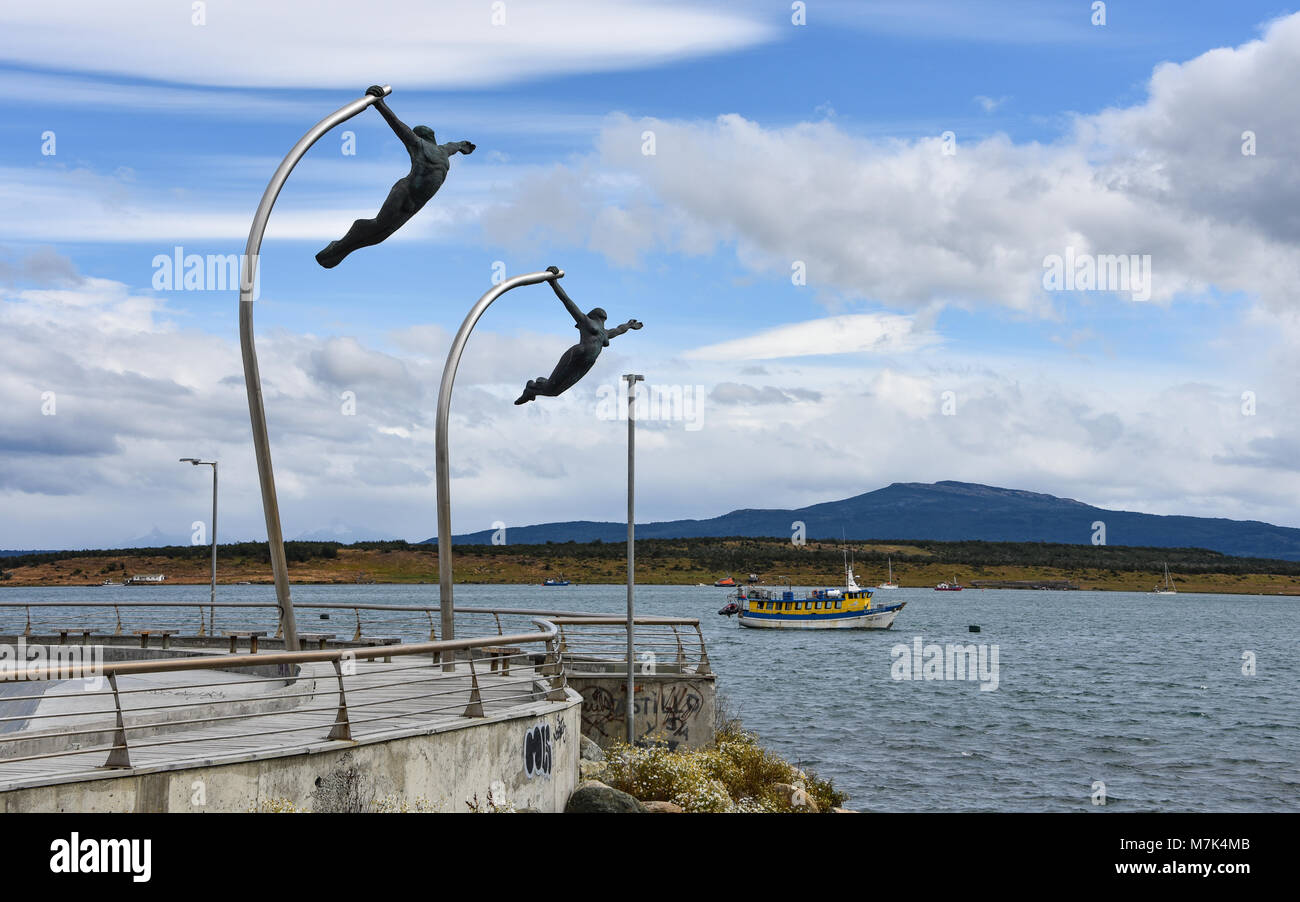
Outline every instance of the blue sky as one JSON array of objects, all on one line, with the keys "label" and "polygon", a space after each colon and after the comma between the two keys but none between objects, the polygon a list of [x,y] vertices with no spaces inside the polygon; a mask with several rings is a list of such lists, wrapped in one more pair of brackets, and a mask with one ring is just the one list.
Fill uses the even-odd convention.
[{"label": "blue sky", "polygon": [[[446,341],[501,261],[509,275],[558,263],[577,303],[648,324],[617,342],[571,395],[519,408],[510,403],[525,379],[546,373],[575,333],[544,286],[507,294],[481,323],[457,386],[456,529],[620,515],[620,427],[600,418],[597,392],[631,367],[661,386],[700,386],[707,400],[697,426],[646,421],[644,518],[706,517],[744,506],[801,506],[905,481],[959,479],[1050,492],[1105,506],[1299,523],[1287,451],[1300,445],[1288,412],[1300,396],[1288,370],[1296,257],[1294,149],[1300,123],[1282,87],[1300,70],[1300,25],[1285,7],[1259,3],[1109,3],[1101,27],[1085,2],[813,2],[797,26],[789,4],[507,3],[497,26],[492,3],[377,3],[363,23],[336,4],[208,2],[201,26],[183,8],[69,3],[0,12],[0,343],[0,472],[0,548],[111,545],[151,532],[183,541],[206,514],[204,490],[175,458],[197,454],[223,460],[223,539],[263,536],[238,360],[236,298],[231,291],[156,291],[151,284],[156,255],[239,253],[256,203],[278,160],[311,124],[376,81],[393,84],[390,106],[404,120],[477,145],[426,209],[391,240],[323,271],[312,255],[359,216],[370,216],[407,165],[404,149],[373,110],[324,136],[291,177],[268,228],[256,321],[287,534],[390,535],[419,540],[433,534],[432,411]],[[1153,299],[1137,303],[1123,291],[1044,292],[1041,260],[1065,249],[1153,258]],[[1237,150],[1244,129],[1259,133],[1256,156]],[[357,416],[339,414],[341,392],[357,394]],[[816,353],[793,353],[796,335],[812,335]],[[356,155],[342,154],[342,131],[355,132]],[[56,415],[41,414],[43,392],[59,399]],[[806,266],[807,285],[791,284],[793,263]],[[656,133],[656,155],[641,152],[646,129]],[[952,131],[957,152],[943,155],[940,135]]]}]

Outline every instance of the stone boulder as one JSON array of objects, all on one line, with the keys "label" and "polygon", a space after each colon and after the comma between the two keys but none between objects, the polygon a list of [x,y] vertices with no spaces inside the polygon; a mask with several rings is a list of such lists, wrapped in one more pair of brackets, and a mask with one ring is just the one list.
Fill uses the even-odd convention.
[{"label": "stone boulder", "polygon": [[803,811],[811,813],[820,813],[820,809],[816,802],[806,791],[804,787],[785,783],[776,783],[772,786],[778,792],[789,807],[795,811]]},{"label": "stone boulder", "polygon": [[684,809],[680,806],[671,802],[665,801],[648,801],[642,803],[647,812],[652,813],[684,813]]},{"label": "stone boulder", "polygon": [[629,794],[613,788],[597,781],[592,780],[581,783],[569,798],[565,808],[565,813],[646,813],[646,807]]},{"label": "stone boulder", "polygon": [[605,754],[598,744],[586,736],[582,736],[580,743],[580,758],[585,761],[602,762],[606,760]]}]

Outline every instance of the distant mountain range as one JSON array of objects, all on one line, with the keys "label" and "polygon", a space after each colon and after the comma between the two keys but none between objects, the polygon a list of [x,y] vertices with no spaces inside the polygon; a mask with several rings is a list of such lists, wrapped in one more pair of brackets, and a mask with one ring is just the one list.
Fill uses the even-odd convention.
[{"label": "distant mountain range", "polygon": [[328,527],[300,534],[294,539],[300,541],[331,541],[349,544],[361,541],[388,541],[400,538],[390,533],[365,527],[346,524],[336,521]]},{"label": "distant mountain range", "polygon": [[[738,536],[761,537],[791,536],[794,521],[803,521],[809,539],[925,539],[945,541],[970,540],[1091,544],[1095,521],[1104,522],[1106,544],[1157,547],[1197,547],[1234,555],[1300,561],[1300,530],[1261,522],[1186,516],[1166,516],[1106,509],[1046,494],[953,481],[932,483],[898,483],[850,498],[791,510],[741,509],[711,519],[637,523],[637,538],[678,538]],[[549,542],[625,541],[625,522],[570,521],[508,528],[507,539],[510,544],[543,544]],[[456,544],[491,544],[491,529],[453,537]]]}]

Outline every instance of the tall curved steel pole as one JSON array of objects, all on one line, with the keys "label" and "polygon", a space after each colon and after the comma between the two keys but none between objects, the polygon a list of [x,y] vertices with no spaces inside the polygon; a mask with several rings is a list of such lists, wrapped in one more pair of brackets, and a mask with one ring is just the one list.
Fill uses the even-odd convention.
[{"label": "tall curved steel pole", "polygon": [[[449,485],[448,420],[453,384],[462,353],[473,328],[486,309],[505,292],[520,286],[555,280],[565,275],[561,269],[557,274],[549,271],[529,273],[504,280],[485,293],[473,306],[460,327],[452,343],[443,371],[438,400],[436,428],[436,466],[440,595],[439,600],[442,640],[454,639],[454,615],[452,565],[452,548]],[[445,669],[454,666],[449,662],[444,662]]]},{"label": "tall curved steel pole", "polygon": [[[270,453],[268,434],[253,332],[253,290],[262,240],[272,208],[291,171],[314,143],[333,127],[353,117],[371,106],[378,98],[367,94],[322,119],[297,142],[285,157],[273,175],[261,199],[252,223],[241,270],[239,318],[241,347],[251,423],[272,566],[286,649],[296,652],[299,648],[294,611],[291,603],[285,553]],[[391,86],[383,86],[384,97],[391,93]]]}]

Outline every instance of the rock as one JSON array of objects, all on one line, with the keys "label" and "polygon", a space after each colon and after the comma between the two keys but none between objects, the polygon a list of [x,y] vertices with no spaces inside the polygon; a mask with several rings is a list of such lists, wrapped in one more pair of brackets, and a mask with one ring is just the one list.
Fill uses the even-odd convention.
[{"label": "rock", "polygon": [[597,762],[605,761],[606,757],[604,752],[597,743],[585,736],[582,736],[580,744],[580,756],[581,760]]},{"label": "rock", "polygon": [[579,775],[580,781],[597,780],[604,774],[608,766],[604,761],[598,761],[580,760]]},{"label": "rock", "polygon": [[839,807],[831,808],[832,813],[861,813],[855,810]]},{"label": "rock", "polygon": [[684,809],[680,806],[670,802],[664,801],[649,801],[641,803],[648,813],[684,813]]},{"label": "rock", "polygon": [[811,798],[803,787],[785,783],[774,783],[773,788],[778,791],[791,810],[798,811],[804,811],[819,814],[820,810],[815,800]]},{"label": "rock", "polygon": [[631,795],[594,780],[581,783],[569,798],[565,808],[565,813],[645,813],[647,809]]}]

